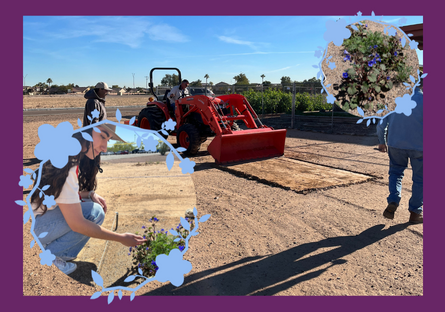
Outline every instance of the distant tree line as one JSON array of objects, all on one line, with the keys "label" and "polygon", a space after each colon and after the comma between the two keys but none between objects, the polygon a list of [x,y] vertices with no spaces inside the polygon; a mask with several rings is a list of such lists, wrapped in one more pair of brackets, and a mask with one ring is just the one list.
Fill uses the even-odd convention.
[{"label": "distant tree line", "polygon": [[[49,78],[44,82],[40,82],[31,87],[35,91],[44,92],[48,92],[51,87],[54,89],[58,89],[58,92],[63,93],[67,93],[69,89],[78,88],[79,85],[72,83],[65,85],[52,84],[53,80]],[[166,74],[161,81],[161,86],[174,86],[180,84],[179,76],[175,74]],[[315,77],[309,79],[302,82],[293,81],[289,76],[282,76],[281,79],[281,85],[291,85],[293,82],[306,84],[320,83],[320,79],[316,79]],[[235,85],[240,86],[256,85],[258,84],[251,83],[247,77],[243,72],[233,77],[235,81]],[[202,87],[203,83],[200,78],[195,81],[190,81],[190,87]],[[265,80],[261,83],[265,86],[272,85],[271,81]],[[132,90],[132,87],[122,87],[128,92]],[[140,92],[143,91],[143,88],[137,86],[136,91]],[[113,90],[121,88],[117,85],[112,85]],[[210,81],[208,85],[212,86],[215,84]],[[206,74],[205,78],[210,77]],[[95,86],[86,86],[90,88]],[[261,77],[263,78],[266,76],[262,75]]]}]

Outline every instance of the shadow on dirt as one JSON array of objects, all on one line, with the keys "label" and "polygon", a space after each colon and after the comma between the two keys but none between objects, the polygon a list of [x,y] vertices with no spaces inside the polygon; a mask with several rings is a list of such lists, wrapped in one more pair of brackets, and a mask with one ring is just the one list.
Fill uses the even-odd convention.
[{"label": "shadow on dirt", "polygon": [[40,162],[41,161],[36,158],[31,158],[27,159],[23,159],[23,165],[24,167],[29,166],[36,165],[34,164],[39,164]]},{"label": "shadow on dirt", "polygon": [[70,277],[77,281],[81,283],[89,286],[93,285],[92,273],[91,272],[92,270],[97,272],[97,265],[91,262],[79,261],[74,261],[77,265],[77,269],[71,274],[68,276]]},{"label": "shadow on dirt", "polygon": [[[149,296],[170,295],[180,296],[189,295],[209,295],[242,296],[249,295],[266,296],[275,295],[300,283],[317,277],[328,270],[331,266],[345,264],[347,261],[342,258],[407,228],[409,223],[395,225],[385,230],[383,224],[376,225],[355,236],[342,236],[324,239],[317,242],[303,244],[274,255],[251,257],[216,268],[193,274],[185,278],[184,284],[177,288],[169,284],[144,294]],[[315,255],[310,254],[322,248],[329,248],[338,247]],[[235,266],[237,267],[227,272],[207,277],[208,276]],[[328,267],[319,268],[328,264]],[[239,266],[242,262],[247,264]]]},{"label": "shadow on dirt", "polygon": [[125,282],[125,279],[133,275],[140,275],[135,267],[131,267],[133,268],[128,268],[126,273],[112,284],[106,287],[136,287],[140,283],[144,281],[144,279],[142,278],[136,278],[134,281],[130,282]]}]

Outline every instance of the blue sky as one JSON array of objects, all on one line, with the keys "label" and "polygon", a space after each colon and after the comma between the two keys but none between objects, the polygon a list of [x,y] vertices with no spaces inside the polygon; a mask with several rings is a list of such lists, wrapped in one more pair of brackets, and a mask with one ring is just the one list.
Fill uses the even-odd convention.
[{"label": "blue sky", "polygon": [[[209,74],[209,80],[215,84],[222,81],[233,84],[233,77],[241,73],[245,74],[251,83],[261,82],[261,74],[266,75],[265,79],[277,84],[283,76],[288,76],[293,80],[302,81],[316,76],[318,70],[311,66],[320,61],[313,55],[318,46],[326,47],[327,42],[322,38],[326,28],[326,21],[339,19],[339,16],[141,16],[23,16],[23,69],[24,83],[31,86],[51,78],[54,84],[67,84],[72,83],[82,86],[94,85],[99,81],[104,81],[110,85],[133,87],[133,73],[135,86],[145,87],[151,67],[176,67],[180,69],[183,77],[191,81],[199,79],[205,81],[204,75]],[[406,17],[406,23],[399,26],[422,23],[422,16],[386,16],[381,20],[394,24],[402,17]],[[159,71],[154,73],[154,82],[156,86],[165,74],[174,72]],[[419,62],[423,65],[423,52],[418,50]]]}]

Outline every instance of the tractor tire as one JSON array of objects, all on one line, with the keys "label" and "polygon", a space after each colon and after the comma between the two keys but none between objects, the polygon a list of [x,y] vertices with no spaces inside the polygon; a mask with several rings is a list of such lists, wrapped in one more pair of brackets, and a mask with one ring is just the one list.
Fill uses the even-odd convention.
[{"label": "tractor tire", "polygon": [[201,144],[201,138],[200,134],[198,130],[194,125],[190,124],[184,124],[178,129],[177,136],[177,144],[187,150],[183,153],[192,156],[197,154],[200,148]]},{"label": "tractor tire", "polygon": [[160,108],[154,105],[144,108],[139,114],[138,120],[138,124],[137,126],[143,129],[160,130],[162,126],[162,123],[166,121],[166,119],[165,115]]},{"label": "tractor tire", "polygon": [[[144,108],[139,114],[137,127],[144,129],[148,129],[157,131],[161,129],[163,124],[166,120],[165,114],[163,112],[160,108],[154,105]],[[161,133],[159,133],[165,138],[169,137],[165,135]]]}]

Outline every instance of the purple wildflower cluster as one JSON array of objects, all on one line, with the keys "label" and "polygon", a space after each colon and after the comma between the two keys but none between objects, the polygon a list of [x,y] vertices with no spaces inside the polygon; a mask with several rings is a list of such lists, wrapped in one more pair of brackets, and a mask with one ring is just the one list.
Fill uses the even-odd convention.
[{"label": "purple wildflower cluster", "polygon": [[[164,254],[168,255],[173,249],[178,249],[182,252],[185,248],[185,239],[190,232],[184,229],[180,222],[174,231],[173,227],[171,230],[165,229],[156,230],[156,223],[160,220],[154,216],[148,220],[151,224],[149,227],[141,226],[144,231],[143,236],[147,241],[141,245],[133,247],[129,247],[129,251],[128,256],[133,255],[133,263],[139,268],[140,268],[145,276],[154,276],[159,269],[156,263],[157,256]],[[193,228],[193,221],[186,218],[192,230]],[[182,240],[175,242],[174,240],[179,237],[171,234],[177,233]]]},{"label": "purple wildflower cluster", "polygon": [[[357,107],[368,109],[375,107],[379,109],[378,95],[391,89],[397,83],[403,83],[409,76],[410,67],[403,63],[406,58],[403,52],[404,47],[400,43],[401,39],[396,37],[398,33],[387,35],[365,29],[369,26],[362,22],[355,27],[351,27],[351,36],[343,42],[344,51],[342,55],[344,63],[349,61],[350,68],[341,73],[342,82],[338,87],[341,92],[336,98],[344,110],[354,109]],[[395,75],[389,75],[390,72],[395,72]]]},{"label": "purple wildflower cluster", "polygon": [[[371,67],[377,64],[377,62],[381,62],[381,60],[380,55],[376,52],[373,53],[367,56],[373,58],[372,60],[368,62],[368,66]],[[374,45],[373,47],[371,46],[370,45],[369,49],[377,49],[378,47],[378,45]]]}]

